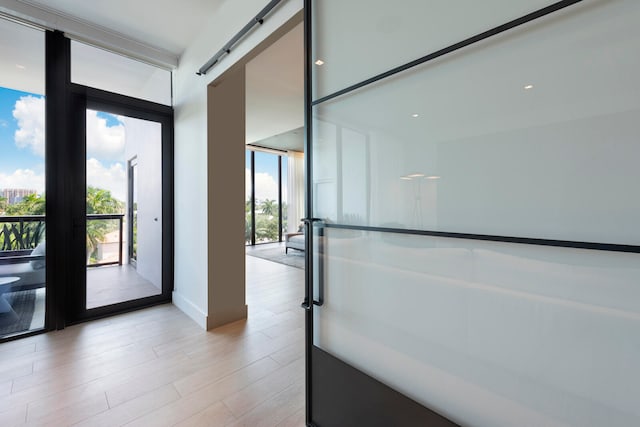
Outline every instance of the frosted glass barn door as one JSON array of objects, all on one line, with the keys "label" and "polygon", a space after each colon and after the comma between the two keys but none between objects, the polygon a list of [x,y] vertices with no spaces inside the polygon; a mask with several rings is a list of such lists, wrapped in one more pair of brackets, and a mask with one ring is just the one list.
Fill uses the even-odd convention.
[{"label": "frosted glass barn door", "polygon": [[420,1],[387,2],[320,0],[307,2],[311,14],[308,63],[311,95],[307,102],[310,168],[307,190],[312,204],[307,234],[312,237],[308,291],[315,302],[309,306],[308,422],[317,425],[342,425],[619,426],[640,425],[640,368],[636,365],[640,340],[640,200],[637,196],[640,179],[640,97],[633,88],[640,71],[640,3],[632,1]]}]

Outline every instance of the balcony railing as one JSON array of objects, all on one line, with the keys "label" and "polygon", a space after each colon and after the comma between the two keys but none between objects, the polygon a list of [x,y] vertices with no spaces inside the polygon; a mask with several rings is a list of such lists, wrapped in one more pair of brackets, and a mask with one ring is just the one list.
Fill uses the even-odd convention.
[{"label": "balcony railing", "polygon": [[[26,215],[22,216],[0,216],[0,257],[5,258],[16,258],[16,262],[20,262],[19,258],[30,253],[38,244],[45,239],[45,235],[46,223],[44,215]],[[110,229],[107,223],[114,220],[118,221],[117,230],[118,228],[118,260],[103,262],[91,262],[89,255],[87,258],[87,267],[94,267],[110,265],[122,265],[123,261],[123,226],[124,214],[91,214],[87,216],[87,228],[99,229],[102,234]],[[94,238],[98,244],[106,244]],[[94,224],[94,227],[89,227],[90,222]],[[91,240],[88,232],[87,241]]]},{"label": "balcony railing", "polygon": [[87,267],[95,267],[113,265],[123,265],[123,224],[124,214],[91,214],[87,216],[87,228],[89,228],[89,222],[97,222],[99,221],[103,224],[110,220],[118,220],[118,228],[119,232],[118,236],[118,261],[96,262],[91,263],[88,258]]},{"label": "balcony railing", "polygon": [[31,250],[35,248],[39,242],[44,240],[45,232],[45,215],[30,215],[28,216],[0,216],[0,251],[18,251]]}]

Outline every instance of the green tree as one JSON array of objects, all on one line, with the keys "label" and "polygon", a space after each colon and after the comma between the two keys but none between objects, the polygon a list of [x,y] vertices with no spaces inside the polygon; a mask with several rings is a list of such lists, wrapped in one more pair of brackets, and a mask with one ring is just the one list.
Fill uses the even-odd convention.
[{"label": "green tree", "polygon": [[261,209],[262,213],[269,216],[273,216],[277,215],[278,207],[278,205],[275,200],[270,200],[268,199],[263,201],[261,205]]},{"label": "green tree", "polygon": [[250,244],[251,242],[251,238],[252,232],[251,228],[252,224],[251,219],[251,201],[250,199],[245,201],[245,244]]},{"label": "green tree", "polygon": [[0,215],[4,214],[8,204],[7,199],[4,197],[0,196]]},{"label": "green tree", "polygon": [[[124,203],[116,199],[112,196],[110,191],[91,186],[87,187],[86,204],[86,210],[88,215],[93,214],[119,214],[124,213]],[[87,220],[86,241],[88,257],[95,258],[98,244],[103,241],[106,235],[117,228],[117,224],[112,220]]]},{"label": "green tree", "polygon": [[278,222],[276,218],[272,218],[266,217],[261,215],[256,217],[256,240],[264,242],[265,241],[277,241],[279,236],[278,229]]},{"label": "green tree", "polygon": [[[87,187],[86,202],[86,208],[87,214],[120,214],[124,213],[125,203],[112,196],[110,191],[92,186]],[[12,216],[39,215],[45,215],[46,211],[46,200],[45,195],[30,194],[25,197],[20,202],[6,206],[6,216]],[[87,249],[89,255],[94,257],[98,244],[103,241],[107,233],[111,232],[117,228],[117,223],[113,220],[88,220],[86,233]],[[39,231],[43,236],[43,230],[30,230],[30,232],[35,233]]]},{"label": "green tree", "polygon": [[6,208],[6,216],[42,215],[45,215],[46,206],[45,195],[30,194],[24,197],[20,202],[9,205]]},{"label": "green tree", "polygon": [[109,190],[101,189],[90,185],[87,189],[86,202],[87,210],[87,214],[119,214],[124,213],[124,202],[114,198]]},{"label": "green tree", "polygon": [[[5,222],[0,228],[0,250],[17,250],[32,249],[44,239],[45,229],[45,225],[44,221],[36,221],[27,221],[21,225],[17,222],[9,223]],[[44,195],[31,194],[24,197],[20,202],[8,205],[5,200],[6,208],[3,213],[8,217],[15,216],[44,215],[46,206],[45,197]]]}]

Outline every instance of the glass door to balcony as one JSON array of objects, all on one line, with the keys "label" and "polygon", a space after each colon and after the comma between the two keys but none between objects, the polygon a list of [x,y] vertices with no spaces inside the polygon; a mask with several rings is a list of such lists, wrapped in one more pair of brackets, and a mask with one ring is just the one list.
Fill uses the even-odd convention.
[{"label": "glass door to balcony", "polygon": [[86,109],[86,306],[87,310],[160,295],[162,291],[162,128],[161,123],[108,112],[101,110]]},{"label": "glass door to balcony", "polygon": [[72,112],[78,123],[78,132],[73,136],[77,153],[72,154],[73,194],[72,208],[73,222],[72,250],[69,256],[72,267],[66,319],[67,323],[108,315],[170,300],[172,253],[172,193],[171,189],[172,115],[170,108],[83,86],[73,86]]},{"label": "glass door to balcony", "polygon": [[44,32],[0,18],[0,53],[0,165],[0,341],[41,330],[45,327],[45,304],[49,291],[46,285],[45,248],[46,232],[45,169],[45,80],[44,67],[45,57]]}]

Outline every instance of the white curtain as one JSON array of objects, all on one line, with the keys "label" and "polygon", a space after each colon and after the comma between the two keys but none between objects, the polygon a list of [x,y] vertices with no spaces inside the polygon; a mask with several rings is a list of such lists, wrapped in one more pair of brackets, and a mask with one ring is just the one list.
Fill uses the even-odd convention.
[{"label": "white curtain", "polygon": [[305,204],[304,177],[304,153],[293,151],[288,151],[287,155],[288,161],[287,193],[288,201],[288,209],[287,232],[297,232],[301,221],[305,214],[304,208]]}]

